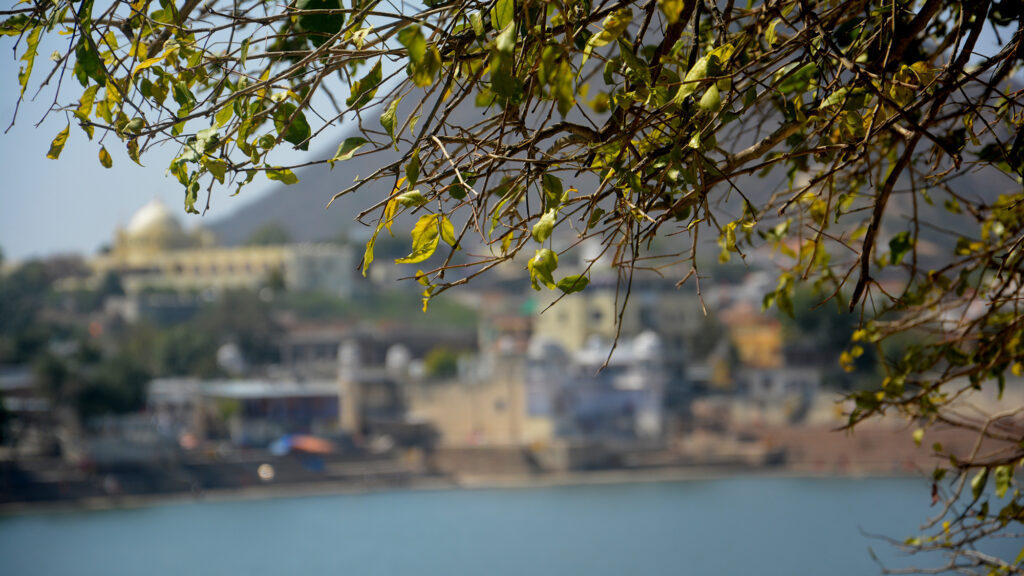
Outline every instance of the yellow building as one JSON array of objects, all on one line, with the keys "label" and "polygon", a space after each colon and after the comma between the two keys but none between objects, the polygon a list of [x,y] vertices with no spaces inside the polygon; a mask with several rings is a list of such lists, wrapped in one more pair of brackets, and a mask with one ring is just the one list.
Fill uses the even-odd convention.
[{"label": "yellow building", "polygon": [[324,244],[296,244],[268,246],[219,247],[210,231],[199,228],[191,232],[184,229],[170,209],[155,199],[134,214],[126,228],[118,230],[110,251],[95,258],[91,263],[96,276],[102,277],[109,273],[119,277],[124,288],[129,294],[148,289],[168,289],[177,291],[241,289],[259,289],[277,276],[287,289],[324,291],[345,294],[351,292],[354,263],[349,247]]},{"label": "yellow building", "polygon": [[782,325],[775,317],[756,311],[749,303],[741,303],[722,313],[722,323],[727,326],[731,341],[736,350],[741,362],[748,367],[760,369],[777,369],[784,365]]},{"label": "yellow building", "polygon": [[549,418],[529,416],[521,363],[505,359],[492,376],[482,381],[464,381],[456,380],[438,383],[421,383],[407,388],[410,415],[415,419],[431,423],[439,431],[441,446],[452,447],[479,446],[521,446],[545,444],[551,441],[553,436],[553,424]]}]

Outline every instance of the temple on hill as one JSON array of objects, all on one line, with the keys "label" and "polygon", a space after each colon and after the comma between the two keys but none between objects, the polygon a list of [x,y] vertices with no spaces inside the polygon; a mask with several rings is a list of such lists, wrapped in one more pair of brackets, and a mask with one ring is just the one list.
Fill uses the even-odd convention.
[{"label": "temple on hill", "polygon": [[354,265],[351,250],[346,246],[331,244],[293,244],[227,247],[219,245],[211,232],[201,227],[189,231],[184,228],[170,209],[158,199],[154,199],[133,215],[127,226],[118,230],[109,251],[94,258],[91,264],[95,277],[102,278],[112,274],[118,276],[126,293],[130,294],[148,290],[187,291],[241,289],[257,290],[271,283],[282,284],[288,290],[311,290],[347,294],[351,291]]}]

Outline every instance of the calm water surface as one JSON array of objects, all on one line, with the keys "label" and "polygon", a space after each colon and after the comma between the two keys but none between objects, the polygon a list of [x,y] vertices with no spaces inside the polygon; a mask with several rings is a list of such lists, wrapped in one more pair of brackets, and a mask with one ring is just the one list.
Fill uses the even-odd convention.
[{"label": "calm water surface", "polygon": [[[861,531],[903,538],[915,534],[919,521],[931,513],[928,486],[920,479],[825,479],[737,478],[676,483],[470,491],[404,492],[253,501],[170,504],[141,509],[0,517],[0,575],[147,575],[359,575],[587,575],[866,575],[880,572],[866,550],[870,547],[895,566],[907,563],[882,542],[869,539]],[[1012,560],[1020,550],[1021,541],[1003,541],[995,551]]]}]

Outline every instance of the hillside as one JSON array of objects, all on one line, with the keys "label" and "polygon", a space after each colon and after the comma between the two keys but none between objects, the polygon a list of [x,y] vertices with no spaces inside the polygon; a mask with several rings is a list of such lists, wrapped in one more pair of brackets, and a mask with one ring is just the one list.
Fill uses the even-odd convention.
[{"label": "hillside", "polygon": [[[355,222],[355,217],[362,211],[378,202],[390,191],[388,182],[378,181],[354,194],[340,198],[327,210],[326,205],[334,194],[350,185],[360,175],[364,176],[396,157],[397,153],[386,151],[336,164],[332,171],[326,164],[296,171],[301,181],[293,186],[278,185],[262,198],[230,215],[214,221],[210,227],[223,244],[232,245],[243,243],[255,230],[268,223],[275,222],[284,226],[296,241],[316,241],[337,238],[344,233],[365,238],[371,230]],[[930,196],[937,205],[929,206],[925,196],[919,194],[915,203],[911,191],[928,185],[921,180],[912,185],[909,178],[904,178],[893,196],[889,214],[884,222],[881,237],[883,247],[891,235],[908,228],[908,218],[916,210],[921,218],[921,238],[934,246],[924,249],[922,256],[935,256],[943,260],[949,252],[937,246],[953,246],[956,236],[949,233],[977,234],[977,225],[969,215],[953,215],[942,207],[949,196],[935,189]],[[999,194],[1012,193],[1017,184],[1006,175],[992,168],[981,170],[968,170],[951,184],[958,194],[970,197],[982,196],[991,201]],[[785,188],[784,167],[779,167],[763,178],[747,176],[733,182],[755,204]],[[740,196],[723,183],[709,193],[710,205],[735,217],[741,212]],[[471,106],[460,106],[449,120],[458,125],[472,125],[485,111]],[[592,176],[583,175],[566,184],[584,190],[597,188],[598,180]],[[735,146],[743,147],[760,136],[743,130],[736,135]],[[701,240],[714,250],[715,234],[703,234]],[[322,150],[316,157],[327,158],[333,150]]]},{"label": "hillside", "polygon": [[[335,193],[349,186],[358,175],[365,172],[366,162],[353,161],[336,163],[333,171],[326,164],[297,171],[300,182],[290,186],[282,185],[274,188],[262,198],[230,215],[214,221],[209,227],[223,244],[236,245],[244,242],[256,230],[265,224],[275,222],[284,226],[296,241],[318,241],[336,237],[344,231],[359,227],[354,221],[356,215],[387,192],[380,190],[381,186],[371,186],[357,194],[343,197],[334,202],[329,210],[325,207]],[[382,155],[373,159],[382,163],[385,159]]]}]

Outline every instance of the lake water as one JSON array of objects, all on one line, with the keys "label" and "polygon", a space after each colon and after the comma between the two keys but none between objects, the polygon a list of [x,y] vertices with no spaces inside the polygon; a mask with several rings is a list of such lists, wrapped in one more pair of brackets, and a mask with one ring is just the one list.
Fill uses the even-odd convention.
[{"label": "lake water", "polygon": [[[863,575],[880,573],[867,551],[869,546],[894,566],[907,565],[886,543],[866,537],[862,531],[902,538],[916,534],[918,524],[931,512],[928,485],[920,479],[795,479],[754,477],[669,483],[488,490],[401,492],[246,501],[178,503],[139,509],[56,513],[0,517],[0,575],[260,576],[265,575],[556,575],[560,576],[643,575]],[[1023,542],[1002,541],[994,551],[1004,558],[1015,558]]]}]

